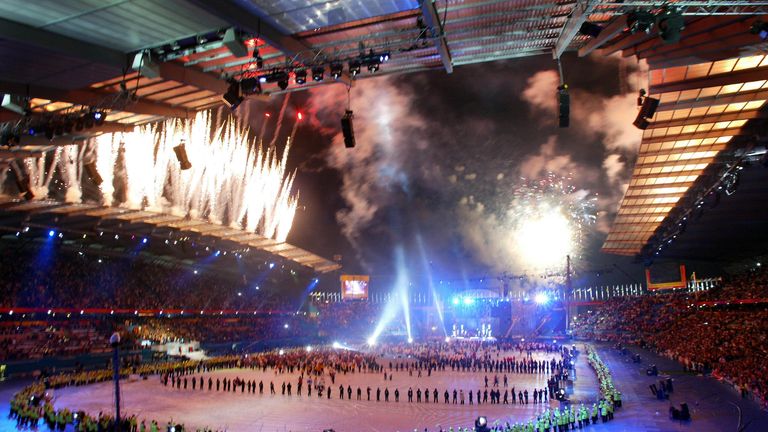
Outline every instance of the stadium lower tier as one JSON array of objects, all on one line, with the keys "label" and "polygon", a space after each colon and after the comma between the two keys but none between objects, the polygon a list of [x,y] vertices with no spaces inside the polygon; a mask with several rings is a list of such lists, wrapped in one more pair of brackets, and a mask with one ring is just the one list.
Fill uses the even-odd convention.
[{"label": "stadium lower tier", "polygon": [[768,408],[768,348],[766,337],[768,333],[768,301],[751,301],[739,296],[738,284],[716,292],[703,293],[699,295],[684,292],[612,299],[589,308],[574,319],[572,332],[578,337],[646,347],[668,358],[679,361],[689,371],[708,373],[731,382],[746,396],[754,397],[762,406]]}]

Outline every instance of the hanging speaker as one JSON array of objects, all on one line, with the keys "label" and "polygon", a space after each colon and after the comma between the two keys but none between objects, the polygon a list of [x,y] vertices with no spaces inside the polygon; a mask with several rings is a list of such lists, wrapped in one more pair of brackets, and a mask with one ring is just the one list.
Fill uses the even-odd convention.
[{"label": "hanging speaker", "polygon": [[660,100],[658,99],[646,96],[643,101],[640,111],[639,115],[645,118],[651,119],[654,116],[660,102]]},{"label": "hanging speaker", "polygon": [[185,145],[182,141],[182,143],[172,148],[180,165],[180,170],[184,170],[191,169],[192,165],[188,158],[185,148]]},{"label": "hanging speaker", "polygon": [[354,115],[352,110],[346,110],[345,115],[342,117],[341,122],[342,130],[344,138],[345,147],[350,148],[354,148],[356,143],[354,135],[353,124]]},{"label": "hanging speaker", "polygon": [[564,128],[569,127],[570,101],[567,85],[563,84],[565,85],[558,86],[558,93],[559,119],[559,127]]}]

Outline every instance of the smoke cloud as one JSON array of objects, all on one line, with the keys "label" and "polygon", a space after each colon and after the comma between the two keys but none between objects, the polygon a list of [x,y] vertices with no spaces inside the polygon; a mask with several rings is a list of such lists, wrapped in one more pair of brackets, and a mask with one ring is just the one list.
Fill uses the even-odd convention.
[{"label": "smoke cloud", "polygon": [[[325,166],[339,173],[344,206],[334,214],[342,232],[358,253],[358,261],[369,268],[377,266],[371,250],[390,249],[377,234],[387,234],[395,247],[408,242],[409,231],[422,236],[431,261],[439,253],[461,266],[480,264],[495,272],[526,272],[524,252],[513,247],[515,221],[519,216],[514,192],[523,182],[539,180],[551,174],[573,179],[578,192],[562,199],[577,202],[595,194],[598,211],[597,230],[606,230],[626,185],[629,166],[642,136],[631,124],[636,113],[635,94],[628,91],[616,96],[616,90],[594,90],[589,83],[580,88],[577,83],[571,86],[571,129],[557,129],[557,101],[554,94],[560,78],[548,62],[532,60],[526,65],[514,62],[488,64],[462,76],[464,68],[449,77],[426,74],[403,77],[385,77],[356,81],[349,95],[355,115],[354,126],[357,147],[345,149],[339,123],[347,104],[347,88],[342,85],[321,86],[311,92],[306,110],[313,129],[330,137],[330,145],[322,156]],[[588,68],[606,75],[617,69],[614,59],[588,64]],[[383,251],[377,256],[386,261],[392,255]],[[594,80],[603,87],[606,80]]]},{"label": "smoke cloud", "polygon": [[359,238],[362,231],[370,225],[381,208],[391,204],[397,193],[409,190],[410,174],[407,169],[407,159],[414,153],[425,149],[429,144],[420,137],[425,125],[424,120],[412,112],[412,99],[401,87],[395,86],[390,78],[384,77],[374,80],[363,80],[356,82],[350,93],[350,106],[354,112],[354,130],[357,146],[351,149],[346,148],[338,125],[347,103],[347,88],[341,85],[327,86],[315,92],[309,101],[308,110],[312,124],[321,131],[335,131],[330,147],[325,155],[326,165],[341,172],[342,182],[341,194],[348,207],[338,211],[336,217],[345,236],[355,247],[359,247]]}]

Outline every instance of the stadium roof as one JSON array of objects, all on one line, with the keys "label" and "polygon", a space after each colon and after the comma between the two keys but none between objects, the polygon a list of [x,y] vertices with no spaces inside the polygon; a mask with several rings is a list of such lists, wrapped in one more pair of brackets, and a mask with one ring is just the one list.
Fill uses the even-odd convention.
[{"label": "stadium roof", "polygon": [[[516,1],[486,0],[396,0],[384,1],[350,0],[320,1],[306,0],[216,0],[133,0],[104,3],[99,1],[7,0],[0,3],[0,55],[5,60],[0,67],[0,92],[32,97],[32,109],[51,112],[96,105],[112,108],[107,121],[132,124],[149,122],[168,116],[185,117],[192,111],[218,105],[227,89],[226,78],[251,73],[265,73],[276,67],[311,67],[354,58],[364,51],[388,52],[392,58],[376,74],[362,73],[355,79],[435,69],[451,72],[454,66],[518,57],[588,49],[591,38],[578,32],[582,23],[610,24],[601,35],[616,34],[616,22],[630,10],[655,7],[653,2],[532,0]],[[751,14],[758,13],[767,2],[742,1],[677,1],[685,15],[732,13]],[[335,82],[326,76],[326,80],[281,89],[274,83],[264,83],[264,95],[304,89]],[[244,51],[231,50],[224,39],[231,28]],[[14,120],[15,114],[1,109],[3,120]],[[149,56],[134,64],[135,55],[145,51]],[[253,56],[256,50],[264,63],[260,69]],[[350,83],[346,68],[340,82]],[[125,95],[136,92],[137,99]]]},{"label": "stadium roof", "polygon": [[[633,181],[605,250],[623,254],[636,254],[701,170],[734,136],[740,135],[746,120],[761,116],[758,101],[768,98],[754,83],[764,71],[762,63],[748,65],[711,62],[740,55],[740,49],[761,42],[748,31],[757,16],[768,12],[768,2],[745,0],[728,1],[702,0],[668,2],[686,16],[684,38],[677,44],[662,44],[655,25],[649,32],[630,32],[628,18],[631,12],[659,10],[659,4],[651,1],[473,0],[330,0],[130,0],[105,2],[92,0],[6,0],[0,3],[0,92],[14,96],[0,110],[0,122],[21,122],[27,97],[31,111],[38,116],[51,116],[97,108],[107,113],[105,124],[74,133],[66,133],[52,140],[25,136],[21,146],[0,153],[0,168],[12,160],[42,154],[51,146],[169,117],[187,118],[195,111],[220,105],[230,78],[259,77],[279,69],[294,76],[295,70],[324,66],[324,80],[298,84],[292,79],[284,89],[274,79],[262,84],[260,97],[340,82],[350,86],[357,79],[430,70],[452,71],[455,66],[535,55],[559,56],[567,51],[615,53],[647,59],[654,71],[651,94],[663,97],[657,117],[643,139],[642,162]],[[364,71],[350,78],[348,63],[370,53],[388,53],[390,58],[376,73]],[[590,37],[579,31],[586,21],[603,27],[598,36]],[[336,61],[346,65],[338,80],[330,79],[329,66]],[[671,181],[656,168],[676,173]],[[697,64],[691,71],[675,66]]]},{"label": "stadium roof", "polygon": [[[661,101],[644,132],[633,174],[611,230],[603,246],[605,252],[631,256],[655,254],[684,231],[693,205],[700,207],[705,196],[719,193],[720,182],[756,147],[764,132],[762,125],[768,114],[765,103],[768,98],[768,57],[763,54],[751,55],[761,40],[749,31],[755,17],[724,16],[695,19],[687,24],[683,39],[677,44],[664,44],[652,35],[620,35],[603,42],[602,54],[611,54],[620,50],[624,56],[635,55],[648,61],[650,67],[648,95]],[[756,207],[748,214],[755,215]]]}]

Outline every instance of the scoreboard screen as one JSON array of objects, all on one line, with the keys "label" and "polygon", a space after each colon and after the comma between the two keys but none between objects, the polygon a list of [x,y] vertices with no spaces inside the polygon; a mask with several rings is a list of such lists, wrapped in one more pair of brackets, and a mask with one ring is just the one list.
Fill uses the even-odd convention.
[{"label": "scoreboard screen", "polygon": [[369,279],[369,275],[341,275],[341,285],[342,299],[346,300],[367,299],[368,297]]}]

